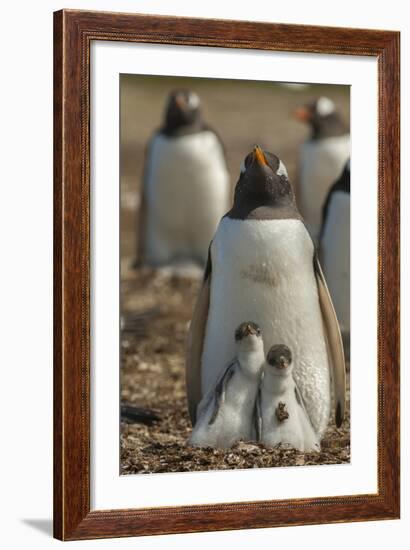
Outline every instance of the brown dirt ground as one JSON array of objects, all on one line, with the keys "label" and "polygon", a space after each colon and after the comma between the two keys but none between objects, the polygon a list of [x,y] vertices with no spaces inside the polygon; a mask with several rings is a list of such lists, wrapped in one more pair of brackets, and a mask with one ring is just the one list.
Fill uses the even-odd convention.
[{"label": "brown dirt ground", "polygon": [[[191,429],[187,408],[184,372],[184,354],[188,325],[199,284],[197,280],[146,269],[135,272],[124,268],[122,301],[125,327],[128,316],[133,319],[131,331],[124,331],[121,344],[122,371],[121,386],[121,401],[149,409],[158,413],[160,420],[151,426],[121,422],[121,474],[167,472],[179,472],[200,470],[345,463],[350,461],[349,435],[350,431],[349,413],[342,428],[337,430],[332,422],[325,436],[320,453],[303,453],[284,447],[272,449],[261,444],[240,442],[230,450],[198,449],[186,445]],[[136,297],[141,298],[140,309],[135,302]]]},{"label": "brown dirt ground", "polygon": [[120,468],[121,474],[195,471],[202,470],[345,463],[350,461],[350,402],[342,429],[337,429],[332,422],[323,440],[321,453],[301,453],[286,447],[272,449],[256,443],[239,443],[230,450],[199,449],[186,446],[191,429],[187,411],[184,372],[184,359],[187,330],[199,284],[198,279],[145,268],[134,271],[130,267],[134,254],[136,238],[135,228],[139,202],[139,191],[144,145],[150,134],[159,124],[163,102],[170,89],[185,86],[195,89],[202,98],[208,122],[217,128],[225,143],[228,165],[234,183],[241,160],[255,141],[284,158],[292,181],[296,178],[297,148],[307,132],[288,116],[296,106],[320,94],[324,94],[336,100],[347,119],[349,111],[348,88],[342,87],[316,86],[299,90],[291,90],[266,83],[221,81],[153,78],[126,75],[121,82],[121,310],[125,328],[121,336],[121,401],[156,411],[161,419],[151,426],[121,422]]}]

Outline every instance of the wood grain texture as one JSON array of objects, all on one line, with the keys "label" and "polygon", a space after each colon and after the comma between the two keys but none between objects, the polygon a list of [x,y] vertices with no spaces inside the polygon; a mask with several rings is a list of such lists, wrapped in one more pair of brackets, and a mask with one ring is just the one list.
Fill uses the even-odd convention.
[{"label": "wood grain texture", "polygon": [[[54,536],[64,540],[294,525],[398,518],[400,501],[399,450],[399,224],[399,33],[384,31],[183,18],[65,10],[54,13]],[[90,433],[89,392],[90,354],[89,328],[90,316],[89,275],[90,256],[89,165],[89,58],[91,40],[104,40],[270,50],[375,56],[378,61],[379,93],[378,254],[379,269],[378,296],[378,494],[294,500],[126,510],[90,511],[89,469],[90,465],[89,437]]]},{"label": "wood grain texture", "polygon": [[63,408],[62,393],[63,389],[62,380],[63,365],[62,358],[62,245],[63,234],[62,215],[62,170],[63,166],[62,147],[62,107],[63,103],[62,90],[62,13],[60,12],[54,17],[54,57],[53,72],[54,94],[54,124],[53,128],[54,140],[54,173],[53,242],[54,279],[53,298],[54,320],[53,333],[54,373],[53,382],[54,404],[53,432],[54,436],[53,451],[54,486],[53,497],[54,535],[63,538],[62,514],[63,506],[63,491],[62,482],[63,472],[62,463],[63,451],[62,420]]}]

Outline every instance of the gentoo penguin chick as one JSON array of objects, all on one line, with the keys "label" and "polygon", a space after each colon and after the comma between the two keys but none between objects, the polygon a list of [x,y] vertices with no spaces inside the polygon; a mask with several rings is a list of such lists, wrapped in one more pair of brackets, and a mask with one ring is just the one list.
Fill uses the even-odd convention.
[{"label": "gentoo penguin chick", "polygon": [[211,245],[203,285],[199,293],[189,331],[186,369],[187,389],[191,419],[195,422],[197,403],[214,385],[221,372],[221,365],[227,364],[236,352],[230,336],[242,319],[253,319],[261,329],[266,350],[278,342],[286,342],[292,350],[295,380],[301,392],[316,433],[320,438],[328,426],[331,404],[330,379],[334,382],[336,424],[340,426],[344,416],[345,396],[345,363],[339,326],[312,240],[297,209],[293,192],[285,166],[279,158],[256,146],[245,159],[235,191],[233,208],[221,219]]},{"label": "gentoo penguin chick", "polygon": [[267,355],[263,371],[263,376],[257,398],[256,413],[256,423],[258,440],[267,445],[274,446],[280,444],[288,444],[298,450],[307,452],[320,450],[319,439],[316,435],[303,403],[303,400],[293,378],[293,370],[291,350],[286,345],[276,345],[271,347]]},{"label": "gentoo penguin chick", "polygon": [[229,448],[238,440],[249,440],[255,438],[253,419],[256,395],[264,360],[263,342],[260,329],[254,322],[244,322],[236,329],[235,334],[236,357],[227,367],[213,389],[208,392],[201,401],[198,407],[198,418],[189,441],[191,446],[208,446],[216,448]]},{"label": "gentoo penguin chick", "polygon": [[299,154],[299,180],[297,188],[297,201],[301,212],[313,240],[317,242],[321,225],[321,214],[323,205],[329,189],[341,172],[345,163],[350,155],[350,137],[348,129],[344,123],[333,101],[326,97],[321,97],[303,107],[298,108],[295,113],[297,119],[309,125],[311,133],[308,139],[302,144]]},{"label": "gentoo penguin chick", "polygon": [[324,205],[322,215],[322,225],[320,237],[320,253],[322,266],[337,315],[345,344],[345,348],[347,352],[350,330],[350,159],[346,164],[342,173],[330,190]]},{"label": "gentoo penguin chick", "polygon": [[134,265],[143,263],[156,267],[187,262],[195,262],[203,267],[206,262],[208,246],[220,218],[228,209],[230,194],[229,177],[222,144],[217,136],[202,120],[199,97],[195,93],[185,90],[177,90],[170,95],[166,108],[164,125],[151,139],[148,144],[145,161],[139,222],[137,260]]}]

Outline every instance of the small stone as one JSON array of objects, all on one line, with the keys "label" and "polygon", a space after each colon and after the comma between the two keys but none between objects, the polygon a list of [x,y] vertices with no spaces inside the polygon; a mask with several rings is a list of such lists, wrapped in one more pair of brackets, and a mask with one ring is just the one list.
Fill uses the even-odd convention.
[{"label": "small stone", "polygon": [[275,411],[275,414],[279,422],[282,422],[289,418],[289,414],[286,408],[286,404],[282,402],[279,402],[277,407]]},{"label": "small stone", "polygon": [[252,443],[243,441],[239,441],[235,446],[235,450],[246,453],[252,453],[259,452],[259,447],[256,445]]}]

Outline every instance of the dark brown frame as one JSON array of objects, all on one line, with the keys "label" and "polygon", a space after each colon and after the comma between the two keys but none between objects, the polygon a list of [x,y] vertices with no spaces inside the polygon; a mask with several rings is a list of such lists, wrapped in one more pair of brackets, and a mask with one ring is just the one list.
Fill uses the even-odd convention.
[{"label": "dark brown frame", "polygon": [[[399,54],[400,36],[398,32],[217,20],[209,20],[128,14],[63,10],[54,14],[54,362],[54,536],[64,540],[251,528],[398,518],[400,509],[399,440],[399,244]],[[378,227],[378,494],[276,501],[138,509],[90,511],[89,485],[90,461],[89,439],[90,417],[90,335],[89,269],[90,265],[89,231],[90,223],[89,197],[90,193],[89,104],[90,44],[92,40],[102,40],[283,51],[374,56],[378,60],[379,113]]]}]

